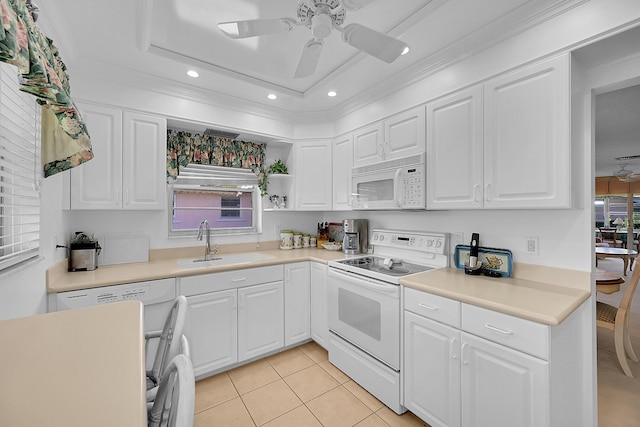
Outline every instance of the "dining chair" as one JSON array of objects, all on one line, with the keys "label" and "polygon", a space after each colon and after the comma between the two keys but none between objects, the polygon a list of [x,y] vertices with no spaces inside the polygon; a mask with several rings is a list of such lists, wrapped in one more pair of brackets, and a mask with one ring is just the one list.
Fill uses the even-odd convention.
[{"label": "dining chair", "polygon": [[179,354],[171,360],[161,381],[158,389],[158,393],[151,409],[148,414],[148,427],[193,427],[195,406],[195,381],[192,363],[188,357],[183,354]]},{"label": "dining chair", "polygon": [[153,362],[151,368],[146,370],[147,378],[147,390],[152,390],[158,386],[170,361],[176,356],[181,353],[182,340],[187,311],[187,298],[181,295],[174,300],[167,316],[162,330],[149,332],[145,333],[145,348],[146,352],[150,351],[149,346],[152,340],[159,340]]},{"label": "dining chair", "polygon": [[622,247],[623,243],[623,240],[618,240],[617,235],[617,228],[609,228],[599,227],[600,235],[601,238],[604,243],[608,243],[610,246],[617,247]]},{"label": "dining chair", "polygon": [[629,326],[630,308],[633,297],[640,278],[640,268],[636,268],[633,272],[633,274],[629,281],[620,303],[617,307],[598,301],[596,304],[596,326],[605,328],[613,331],[614,335],[615,349],[618,360],[626,376],[634,377],[629,367],[627,360],[627,356],[635,362],[639,361],[633,349],[629,334]]}]

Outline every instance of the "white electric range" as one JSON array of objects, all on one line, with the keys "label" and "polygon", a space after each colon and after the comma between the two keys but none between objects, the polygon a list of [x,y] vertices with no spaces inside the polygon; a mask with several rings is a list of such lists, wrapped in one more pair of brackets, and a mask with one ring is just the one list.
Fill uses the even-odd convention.
[{"label": "white electric range", "polygon": [[400,279],[408,275],[432,270],[449,266],[449,235],[445,233],[385,230],[377,229],[372,231],[371,245],[373,253],[329,262],[327,281],[329,330],[329,360],[398,414],[406,411],[400,401],[401,380],[400,371],[400,337],[401,329]]}]

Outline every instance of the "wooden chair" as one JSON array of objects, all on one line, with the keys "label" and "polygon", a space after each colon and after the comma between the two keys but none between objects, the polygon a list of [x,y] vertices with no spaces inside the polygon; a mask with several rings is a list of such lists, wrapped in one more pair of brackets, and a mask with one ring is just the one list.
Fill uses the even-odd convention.
[{"label": "wooden chair", "polygon": [[608,244],[613,247],[623,247],[623,240],[618,240],[617,235],[617,228],[607,228],[599,227],[600,235],[603,242]]},{"label": "wooden chair", "polygon": [[640,268],[636,267],[625,291],[618,308],[602,302],[596,302],[596,326],[606,328],[614,332],[614,336],[616,355],[623,370],[626,375],[633,378],[634,376],[630,369],[626,358],[627,356],[636,363],[639,360],[634,352],[631,344],[628,327],[629,321],[631,303],[637,286],[640,279]]}]

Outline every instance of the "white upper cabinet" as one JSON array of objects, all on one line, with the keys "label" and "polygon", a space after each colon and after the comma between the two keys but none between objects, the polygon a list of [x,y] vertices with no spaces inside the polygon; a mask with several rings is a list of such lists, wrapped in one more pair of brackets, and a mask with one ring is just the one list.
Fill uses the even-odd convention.
[{"label": "white upper cabinet", "polygon": [[71,204],[71,209],[84,210],[160,210],[165,208],[166,119],[160,117],[128,112],[117,109],[80,103],[79,107],[91,138],[95,157],[90,161],[70,171],[70,183],[69,188]]},{"label": "white upper cabinet", "polygon": [[369,125],[357,130],[353,134],[353,166],[358,167],[382,161],[384,158],[383,150],[384,140],[384,126],[382,122],[378,122]]},{"label": "white upper cabinet", "polygon": [[484,85],[485,111],[484,144],[485,162],[484,182],[485,190],[485,208],[570,208],[570,119],[570,55],[563,55],[522,69],[492,80]]},{"label": "white upper cabinet", "polygon": [[354,155],[354,167],[359,167],[383,161],[419,154],[425,151],[425,114],[423,105],[394,115],[382,121],[377,122],[355,131],[353,135]]},{"label": "white upper cabinet", "polygon": [[123,153],[123,209],[138,210],[159,210],[165,208],[164,201],[166,197],[166,137],[167,133],[166,122],[164,118],[129,112],[125,111],[123,117],[124,134]]},{"label": "white upper cabinet", "polygon": [[71,209],[121,209],[122,169],[122,111],[115,109],[92,105],[77,104],[92,141],[93,159],[86,163],[70,170],[70,191]]},{"label": "white upper cabinet", "polygon": [[427,209],[482,208],[482,174],[483,144],[482,107],[482,87],[478,85],[461,91],[445,98],[428,103],[426,108],[427,122]]},{"label": "white upper cabinet", "polygon": [[328,140],[320,140],[322,141],[304,142],[300,142],[295,145],[295,202],[297,210],[320,211],[332,210],[332,141]]},{"label": "white upper cabinet", "polygon": [[425,150],[425,115],[424,106],[420,106],[410,110],[399,113],[385,120],[384,119],[385,133],[384,160],[388,160],[410,156],[423,153]]},{"label": "white upper cabinet", "polygon": [[333,140],[332,154],[333,158],[333,189],[332,193],[333,199],[332,207],[334,211],[351,210],[352,190],[352,182],[351,178],[353,165],[353,135],[351,133],[338,137]]},{"label": "white upper cabinet", "polygon": [[487,208],[491,209],[570,208],[570,95],[569,56],[563,55],[515,71],[427,104],[427,209],[464,209]]}]

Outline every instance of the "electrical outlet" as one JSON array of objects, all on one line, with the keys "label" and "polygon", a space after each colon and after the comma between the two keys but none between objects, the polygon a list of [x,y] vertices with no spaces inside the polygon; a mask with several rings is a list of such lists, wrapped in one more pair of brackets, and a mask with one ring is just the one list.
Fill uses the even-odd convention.
[{"label": "electrical outlet", "polygon": [[536,256],[538,255],[538,251],[539,241],[538,237],[531,236],[527,236],[526,238],[525,236],[526,244],[526,250],[527,254]]}]

